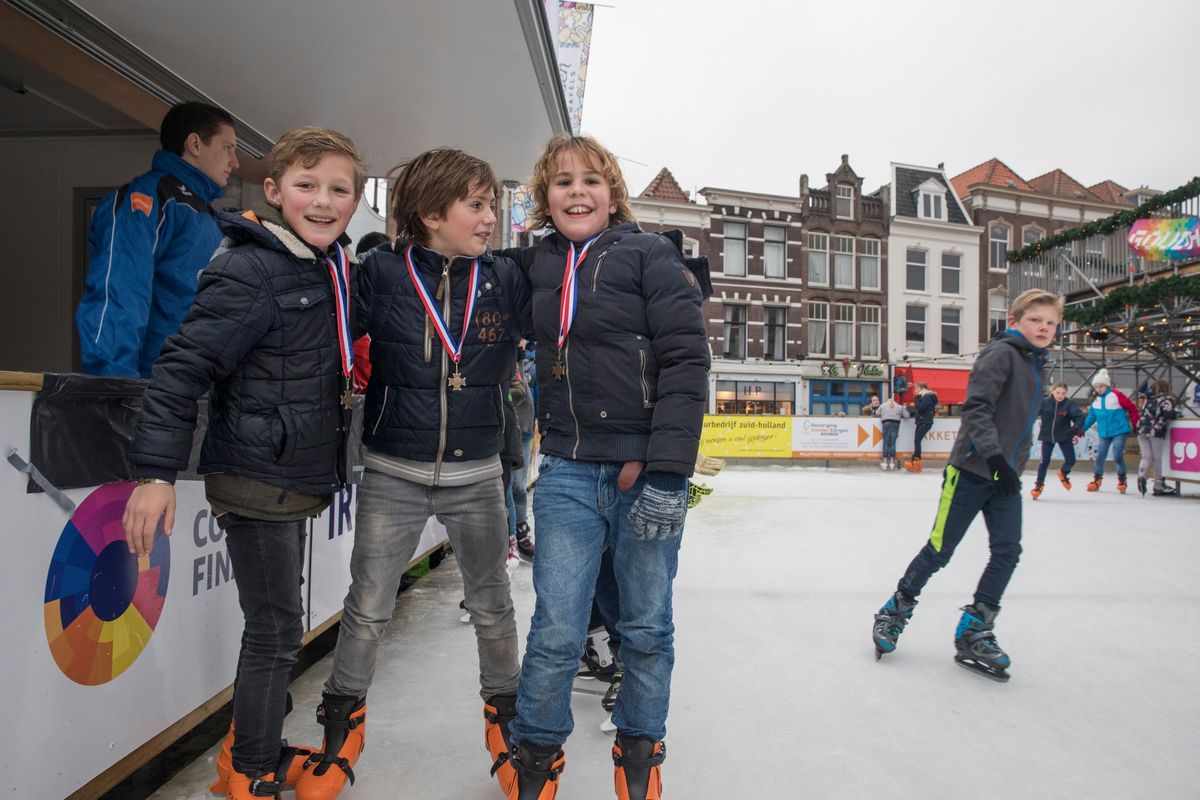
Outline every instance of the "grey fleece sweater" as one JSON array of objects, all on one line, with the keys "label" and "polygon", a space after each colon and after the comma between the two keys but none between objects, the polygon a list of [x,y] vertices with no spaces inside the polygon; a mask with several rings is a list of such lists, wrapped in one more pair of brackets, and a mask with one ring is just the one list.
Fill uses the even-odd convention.
[{"label": "grey fleece sweater", "polygon": [[962,412],[961,424],[949,461],[954,465],[986,479],[992,475],[985,462],[988,457],[1001,453],[1018,474],[1025,468],[1031,446],[1033,421],[1037,418],[1041,400],[1045,351],[1035,347],[1017,332],[1010,329],[1003,332],[985,346],[971,371]]}]

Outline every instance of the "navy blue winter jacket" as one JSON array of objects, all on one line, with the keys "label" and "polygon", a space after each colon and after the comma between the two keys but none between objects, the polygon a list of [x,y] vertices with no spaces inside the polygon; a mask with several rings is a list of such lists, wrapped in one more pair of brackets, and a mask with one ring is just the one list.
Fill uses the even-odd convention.
[{"label": "navy blue winter jacket", "polygon": [[685,263],[677,243],[663,235],[642,232],[631,222],[611,227],[594,242],[577,273],[577,312],[562,355],[560,372],[557,342],[561,295],[568,242],[555,232],[522,256],[533,288],[533,316],[539,384],[538,418],[543,452],[575,460],[617,462],[645,460],[647,471],[692,475],[699,442],[707,391],[710,357],[698,278]]},{"label": "navy blue winter jacket", "polygon": [[201,451],[199,473],[221,472],[257,479],[283,488],[315,494],[330,493],[345,482],[345,443],[349,415],[340,406],[343,381],[331,278],[325,261],[284,226],[223,212],[219,219],[228,239],[201,276],[195,300],[177,332],[167,338],[146,392],[130,458],[135,476],[171,478],[187,466],[200,396],[209,391],[209,425]]},{"label": "navy blue winter jacket", "polygon": [[[355,337],[370,334],[371,375],[366,393],[363,443],[382,453],[414,461],[430,462],[479,460],[500,453],[504,442],[504,398],[515,369],[515,353],[521,330],[520,318],[529,316],[529,287],[511,259],[489,253],[481,257],[477,298],[458,369],[466,384],[456,391],[447,384],[455,369],[433,328],[409,274],[404,255],[406,243],[400,242],[390,248],[380,247],[364,255],[356,297]],[[462,333],[471,259],[457,258],[451,264],[438,252],[416,245],[412,251],[421,278],[456,341]]]}]

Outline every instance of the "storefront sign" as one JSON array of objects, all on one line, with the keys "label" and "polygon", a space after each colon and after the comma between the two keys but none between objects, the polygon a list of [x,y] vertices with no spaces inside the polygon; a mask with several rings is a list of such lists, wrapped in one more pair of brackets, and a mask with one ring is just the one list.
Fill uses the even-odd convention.
[{"label": "storefront sign", "polygon": [[1200,219],[1194,217],[1169,219],[1137,219],[1131,227],[1127,240],[1132,249],[1144,257],[1153,260],[1171,259],[1176,260],[1191,259],[1200,256]]}]

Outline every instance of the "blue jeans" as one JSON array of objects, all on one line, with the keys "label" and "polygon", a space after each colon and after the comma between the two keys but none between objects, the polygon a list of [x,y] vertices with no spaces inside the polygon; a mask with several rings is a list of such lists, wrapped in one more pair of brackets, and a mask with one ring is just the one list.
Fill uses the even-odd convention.
[{"label": "blue jeans", "polygon": [[1099,437],[1099,443],[1095,459],[1093,474],[1101,477],[1104,473],[1104,465],[1111,446],[1118,477],[1124,477],[1127,472],[1124,456],[1125,447],[1128,433],[1123,433],[1110,437]]},{"label": "blue jeans", "polygon": [[883,443],[882,441],[883,448],[882,457],[885,459],[894,459],[896,456],[896,443],[900,427],[899,421],[884,421],[882,425]]},{"label": "blue jeans", "polygon": [[1036,485],[1044,484],[1055,445],[1059,447],[1063,455],[1064,461],[1060,471],[1065,475],[1069,475],[1076,462],[1076,456],[1072,440],[1058,442],[1041,442],[1041,456],[1037,472]]},{"label": "blue jeans", "polygon": [[613,723],[622,734],[659,741],[665,737],[674,654],[673,638],[672,583],[676,575],[681,537],[652,540],[637,540],[626,517],[644,485],[644,476],[627,492],[618,492],[617,479],[623,464],[577,461],[544,455],[533,506],[538,534],[538,552],[533,564],[536,605],[526,649],[517,704],[518,716],[510,728],[512,742],[544,747],[561,746],[572,731],[571,690],[583,650],[603,551],[610,547],[620,599],[619,631],[625,675],[613,714]]}]

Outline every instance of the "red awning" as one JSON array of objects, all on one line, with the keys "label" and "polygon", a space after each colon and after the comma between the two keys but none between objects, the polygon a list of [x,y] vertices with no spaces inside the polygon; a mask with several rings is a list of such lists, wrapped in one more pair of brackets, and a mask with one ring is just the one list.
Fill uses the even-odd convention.
[{"label": "red awning", "polygon": [[965,369],[939,369],[912,367],[912,383],[925,382],[936,393],[940,404],[960,404],[964,402],[970,371]]}]

